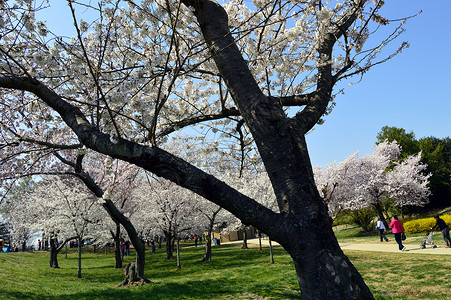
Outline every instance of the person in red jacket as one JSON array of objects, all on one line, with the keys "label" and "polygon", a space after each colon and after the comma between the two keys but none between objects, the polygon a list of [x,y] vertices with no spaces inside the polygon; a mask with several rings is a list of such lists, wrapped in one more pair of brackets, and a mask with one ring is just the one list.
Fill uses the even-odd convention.
[{"label": "person in red jacket", "polygon": [[404,229],[400,220],[399,220],[397,215],[393,215],[393,218],[389,226],[391,228],[394,235],[395,239],[398,244],[400,252],[401,251],[405,251],[406,247],[402,245],[402,234],[404,233]]}]

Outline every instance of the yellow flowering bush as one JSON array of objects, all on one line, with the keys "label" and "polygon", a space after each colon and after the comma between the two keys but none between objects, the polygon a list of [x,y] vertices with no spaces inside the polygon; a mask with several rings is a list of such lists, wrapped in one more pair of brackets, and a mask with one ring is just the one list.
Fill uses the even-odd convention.
[{"label": "yellow flowering bush", "polygon": [[[409,221],[404,223],[403,226],[404,228],[407,233],[413,233],[426,232],[430,231],[432,226],[434,226],[436,222],[434,218],[430,217],[431,218],[425,218]],[[443,219],[448,226],[451,226],[451,215],[447,214],[439,217]]]}]

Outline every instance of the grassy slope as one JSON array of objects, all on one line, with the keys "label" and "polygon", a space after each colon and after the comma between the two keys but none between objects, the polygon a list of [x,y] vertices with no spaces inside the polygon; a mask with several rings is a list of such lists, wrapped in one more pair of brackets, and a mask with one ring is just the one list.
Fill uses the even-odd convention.
[{"label": "grassy slope", "polygon": [[[269,264],[269,252],[266,247],[263,252],[258,252],[256,248],[241,250],[239,245],[223,245],[213,248],[213,262],[199,262],[203,254],[203,248],[182,248],[182,270],[176,270],[176,261],[166,261],[164,250],[159,250],[156,255],[148,254],[145,274],[153,283],[145,286],[129,288],[117,288],[123,277],[122,270],[113,269],[114,259],[112,254],[100,254],[84,253],[82,279],[76,279],[77,260],[75,252],[69,254],[68,260],[64,258],[64,253],[59,256],[60,269],[48,269],[48,253],[44,252],[0,254],[0,299],[117,299],[121,298],[134,299],[300,299],[294,266],[285,251],[280,248],[275,249],[276,265]],[[348,251],[346,253],[362,275],[377,299],[450,299],[451,283],[449,275],[451,268],[451,257],[434,255],[403,255],[399,253],[391,253]],[[346,231],[344,239],[351,238],[352,234]],[[378,236],[362,237],[373,241]],[[133,261],[134,256],[126,258],[128,262]]]}]

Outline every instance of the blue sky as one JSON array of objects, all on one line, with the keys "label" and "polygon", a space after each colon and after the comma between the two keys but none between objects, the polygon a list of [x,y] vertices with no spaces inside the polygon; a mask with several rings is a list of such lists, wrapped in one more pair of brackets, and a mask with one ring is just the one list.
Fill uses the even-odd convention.
[{"label": "blue sky", "polygon": [[[335,161],[339,162],[355,152],[362,154],[370,153],[375,144],[377,134],[384,125],[402,127],[408,132],[413,131],[417,138],[432,136],[440,138],[451,136],[451,122],[449,121],[451,112],[451,83],[447,71],[451,70],[451,59],[449,53],[451,46],[451,0],[392,0],[385,3],[383,16],[396,19],[422,12],[415,18],[409,20],[406,26],[407,31],[395,42],[396,46],[407,40],[411,46],[393,59],[370,70],[359,84],[350,86],[344,83],[345,93],[336,98],[337,105],[333,112],[325,118],[326,122],[308,135],[307,140],[312,164],[324,166]],[[65,1],[53,1],[52,5],[58,13],[43,17],[52,29],[59,28],[55,32],[67,33],[71,29],[72,21]]]},{"label": "blue sky", "polygon": [[309,151],[313,165],[324,166],[335,161],[339,162],[355,152],[360,152],[361,155],[372,152],[371,148],[375,146],[376,136],[383,126],[403,127],[407,132],[414,131],[416,138],[431,136],[442,138],[451,136],[451,82],[449,74],[451,67],[451,58],[449,54],[451,46],[451,0],[394,0],[386,2],[383,16],[395,18],[412,15],[422,10],[420,15],[408,21],[406,25],[407,30],[398,40],[397,44],[407,40],[411,46],[393,59],[370,70],[359,84],[346,87],[345,94],[336,98],[337,105],[324,124],[315,128],[307,137]]}]

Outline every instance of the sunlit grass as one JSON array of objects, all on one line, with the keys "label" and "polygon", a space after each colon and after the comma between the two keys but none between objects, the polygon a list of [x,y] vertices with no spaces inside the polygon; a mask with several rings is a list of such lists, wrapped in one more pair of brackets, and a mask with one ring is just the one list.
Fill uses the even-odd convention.
[{"label": "sunlit grass", "polygon": [[[213,249],[213,260],[209,262],[202,262],[203,248],[183,248],[181,252],[182,270],[177,270],[175,260],[165,260],[165,252],[163,248],[153,255],[148,251],[145,276],[153,283],[138,287],[118,288],[124,276],[122,270],[114,268],[114,258],[112,254],[96,253],[87,252],[83,254],[82,269],[83,278],[77,279],[77,257],[75,252],[70,252],[66,260],[63,253],[59,257],[60,269],[48,269],[49,253],[44,251],[23,253],[4,253],[0,255],[0,299],[168,299],[301,299],[293,263],[287,253],[280,246],[274,250],[276,264],[269,264],[269,248],[260,253],[257,248],[242,250],[239,245],[222,245]],[[346,253],[362,275],[377,299],[450,299],[451,284],[449,273],[451,266],[451,256],[392,253],[348,251]],[[125,258],[128,262],[135,260],[133,255]]]}]

